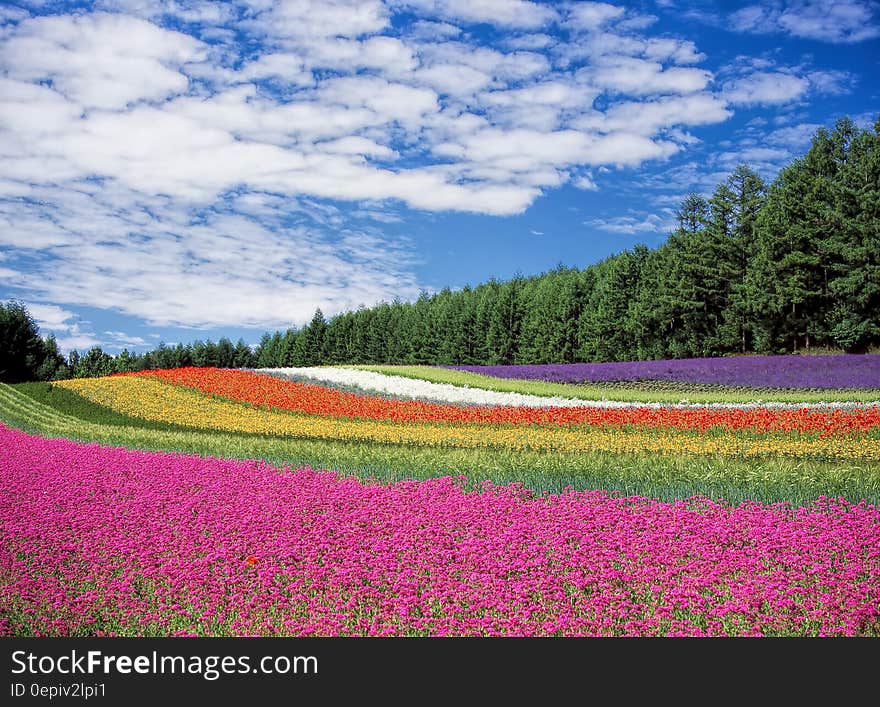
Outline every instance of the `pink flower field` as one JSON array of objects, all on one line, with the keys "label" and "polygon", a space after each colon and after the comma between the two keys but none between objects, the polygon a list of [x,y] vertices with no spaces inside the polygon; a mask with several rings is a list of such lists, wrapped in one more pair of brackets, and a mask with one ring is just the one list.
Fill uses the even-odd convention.
[{"label": "pink flower field", "polygon": [[453,477],[380,485],[311,469],[280,470],[268,464],[135,451],[38,437],[0,426],[0,635],[878,635],[880,631],[880,508],[821,499],[807,509],[750,504],[728,507],[697,498],[671,503],[582,491],[535,497],[520,487],[487,486],[469,492]]}]

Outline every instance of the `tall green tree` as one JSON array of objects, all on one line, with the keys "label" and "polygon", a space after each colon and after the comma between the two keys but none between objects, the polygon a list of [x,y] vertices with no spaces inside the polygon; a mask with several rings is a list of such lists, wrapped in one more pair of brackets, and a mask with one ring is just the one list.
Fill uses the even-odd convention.
[{"label": "tall green tree", "polygon": [[40,337],[38,327],[23,303],[16,301],[0,304],[0,381],[15,383],[37,379],[46,355],[44,343]]},{"label": "tall green tree", "polygon": [[109,375],[115,372],[114,359],[99,346],[94,346],[83,356],[76,356],[72,372],[73,376],[77,378],[98,377]]},{"label": "tall green tree", "polygon": [[317,308],[310,322],[303,332],[301,337],[303,341],[303,362],[301,365],[309,366],[320,365],[324,360],[324,347],[327,325],[323,314],[320,308]]},{"label": "tall green tree", "polygon": [[619,361],[631,359],[635,354],[636,347],[635,334],[629,316],[630,304],[638,291],[641,274],[640,258],[627,250],[620,254],[606,259],[594,266],[595,282],[579,321],[580,359],[588,361]]},{"label": "tall green tree", "polygon": [[488,324],[487,343],[489,364],[514,364],[520,342],[520,333],[523,317],[524,308],[522,296],[523,278],[518,275],[512,279],[504,283],[499,287],[497,296],[493,304]]},{"label": "tall green tree", "polygon": [[725,183],[733,198],[732,230],[728,242],[728,269],[730,273],[730,290],[727,305],[722,314],[722,321],[719,333],[721,350],[745,352],[754,347],[754,333],[750,315],[755,294],[750,288],[747,277],[749,265],[756,255],[756,223],[758,215],[765,202],[766,186],[760,175],[746,165],[739,165]]},{"label": "tall green tree", "polygon": [[828,316],[828,326],[833,344],[849,351],[864,351],[873,342],[880,340],[880,218],[880,119],[874,124],[874,130],[860,130],[846,118],[837,123],[833,137],[835,144],[836,178],[833,184],[833,205],[838,227],[824,243],[828,256],[837,266],[831,268],[828,290],[832,303]]}]

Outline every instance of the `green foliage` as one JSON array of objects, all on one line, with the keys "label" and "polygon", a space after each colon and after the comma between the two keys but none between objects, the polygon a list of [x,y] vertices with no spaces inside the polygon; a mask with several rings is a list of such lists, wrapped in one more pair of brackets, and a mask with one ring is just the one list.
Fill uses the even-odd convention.
[{"label": "green foliage", "polygon": [[777,351],[833,345],[848,351],[865,351],[880,340],[880,163],[880,138],[876,131],[860,130],[848,118],[839,120],[833,131],[819,130],[808,153],[784,169],[768,191],[767,200],[756,219],[757,253],[748,270],[756,328],[756,345],[760,350]]},{"label": "green foliage", "polygon": [[0,303],[0,381],[13,382],[36,380],[51,380],[66,377],[67,373],[65,361],[59,352],[56,340],[51,335],[45,339],[40,338],[38,328],[23,302],[11,301],[7,303]]}]

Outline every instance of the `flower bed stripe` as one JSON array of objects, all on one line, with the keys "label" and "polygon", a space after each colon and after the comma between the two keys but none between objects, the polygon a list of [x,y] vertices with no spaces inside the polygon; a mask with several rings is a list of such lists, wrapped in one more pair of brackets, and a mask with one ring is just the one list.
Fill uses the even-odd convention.
[{"label": "flower bed stripe", "polygon": [[815,388],[836,389],[880,388],[880,354],[839,354],[835,355],[790,355],[725,357],[618,362],[524,365],[456,365],[448,368],[497,377],[565,383],[638,381],[643,380],[661,380],[688,383],[767,388]]},{"label": "flower bed stripe", "polygon": [[[725,393],[721,400],[706,393],[700,393],[689,396],[700,402],[692,402],[668,392],[589,388],[573,385],[514,379],[501,379],[449,369],[426,366],[372,366],[352,368],[339,367],[263,368],[256,371],[290,378],[308,380],[321,384],[340,385],[368,393],[389,394],[408,398],[462,404],[538,407],[584,407],[617,408],[643,407],[733,409],[767,408],[772,409],[798,409],[806,404],[817,409],[853,409],[880,405],[880,401],[873,390],[870,394],[860,391],[844,394],[838,390],[826,401],[787,393],[779,395],[780,400],[762,400],[743,393]],[[535,394],[514,390],[494,389],[495,385],[511,388],[553,388],[558,394]]]},{"label": "flower bed stripe", "polygon": [[419,401],[390,400],[376,396],[358,395],[325,387],[283,380],[272,376],[243,371],[211,368],[183,368],[177,369],[145,371],[130,375],[144,375],[242,402],[312,415],[393,421],[398,423],[430,422],[528,425],[532,424],[614,426],[636,425],[647,427],[705,431],[714,428],[731,430],[816,432],[825,435],[866,431],[880,427],[880,406],[849,411],[840,410],[782,409],[753,408],[743,409],[640,407],[595,408],[591,407],[562,408],[502,407],[473,406],[464,407]]},{"label": "flower bed stripe", "polygon": [[399,424],[369,420],[345,420],[307,416],[261,409],[205,395],[165,383],[148,376],[124,376],[93,379],[74,379],[56,383],[92,401],[132,416],[192,427],[282,436],[469,448],[485,447],[540,451],[679,454],[688,453],[750,457],[773,455],[798,457],[880,459],[880,446],[876,437],[856,435],[816,437],[789,433],[762,436],[727,434],[696,434],[666,430],[646,430],[552,427],[500,427],[492,425],[463,425]]}]

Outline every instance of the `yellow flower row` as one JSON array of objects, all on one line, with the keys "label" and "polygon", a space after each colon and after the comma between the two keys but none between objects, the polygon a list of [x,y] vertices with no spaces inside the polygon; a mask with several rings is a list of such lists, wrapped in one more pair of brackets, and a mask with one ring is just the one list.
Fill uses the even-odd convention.
[{"label": "yellow flower row", "polygon": [[197,428],[278,436],[349,441],[364,441],[410,445],[473,448],[483,447],[541,451],[679,454],[687,453],[746,457],[772,455],[870,459],[880,461],[880,445],[875,438],[857,436],[817,438],[789,435],[755,437],[726,435],[698,435],[666,430],[643,430],[548,427],[497,427],[489,425],[466,425],[404,424],[367,420],[347,420],[317,417],[258,408],[201,394],[195,391],[170,385],[153,378],[128,376],[64,381],[56,383],[96,403],[138,418]]}]

